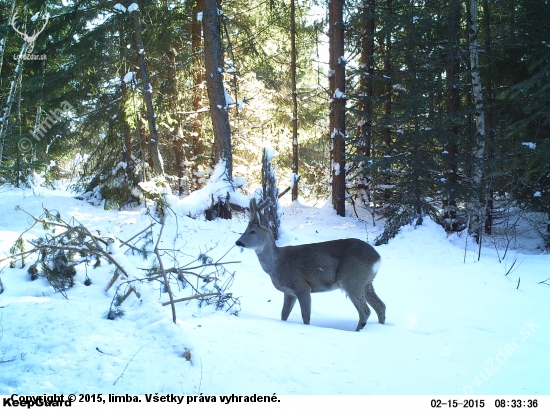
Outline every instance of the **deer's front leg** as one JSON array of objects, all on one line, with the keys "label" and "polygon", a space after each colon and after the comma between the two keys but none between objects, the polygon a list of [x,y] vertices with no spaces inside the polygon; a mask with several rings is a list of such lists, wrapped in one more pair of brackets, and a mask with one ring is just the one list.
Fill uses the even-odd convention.
[{"label": "deer's front leg", "polygon": [[311,304],[311,296],[310,291],[306,291],[298,293],[296,295],[300,305],[303,322],[303,323],[308,325],[310,324]]},{"label": "deer's front leg", "polygon": [[285,322],[288,318],[291,312],[297,299],[295,295],[284,293],[284,302],[281,315],[281,319]]}]

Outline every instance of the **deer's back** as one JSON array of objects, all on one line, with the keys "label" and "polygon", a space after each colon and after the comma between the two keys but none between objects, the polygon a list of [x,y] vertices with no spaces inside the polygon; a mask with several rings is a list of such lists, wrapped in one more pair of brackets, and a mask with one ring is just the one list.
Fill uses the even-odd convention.
[{"label": "deer's back", "polygon": [[371,280],[372,268],[381,258],[371,245],[358,239],[341,239],[331,241],[278,248],[280,257],[279,264],[280,275],[284,277],[286,281],[290,280],[294,282],[304,281],[310,286],[313,292],[333,290],[339,287],[343,276],[353,276],[359,278],[364,278],[364,282]]},{"label": "deer's back", "polygon": [[286,257],[312,259],[316,261],[323,261],[326,259],[335,259],[339,260],[343,258],[349,258],[363,260],[371,262],[379,260],[380,256],[372,246],[362,240],[353,238],[348,238],[322,242],[282,247],[278,249],[283,250]]}]

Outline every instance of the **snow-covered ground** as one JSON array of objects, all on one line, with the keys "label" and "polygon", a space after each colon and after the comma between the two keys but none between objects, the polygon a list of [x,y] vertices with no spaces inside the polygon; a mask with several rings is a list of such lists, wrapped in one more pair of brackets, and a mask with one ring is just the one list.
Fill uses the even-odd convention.
[{"label": "snow-covered ground", "polygon": [[[493,247],[482,247],[481,260],[477,261],[477,245],[469,239],[464,264],[465,236],[447,236],[441,228],[427,218],[421,227],[406,227],[388,245],[377,247],[383,262],[373,286],[387,307],[386,325],[379,325],[374,312],[362,332],[354,332],[358,313],[342,291],[313,295],[311,326],[302,325],[298,304],[287,322],[279,320],[283,297],[263,272],[253,251],[232,247],[248,223],[244,217],[210,222],[182,216],[169,216],[162,239],[169,249],[175,246],[188,254],[190,263],[203,251],[216,261],[230,249],[223,261],[241,261],[226,267],[236,275],[230,292],[240,298],[241,310],[237,316],[208,307],[198,308],[196,301],[176,303],[178,323],[172,323],[170,307],[160,305],[169,299],[156,284],[140,284],[141,299],[133,295],[124,302],[125,316],[112,321],[104,318],[114,293],[104,291],[114,269],[105,263],[97,269],[87,268],[92,284],[85,287],[85,267],[77,268],[76,285],[67,292],[68,300],[53,291],[45,279],[30,280],[26,267],[11,269],[3,261],[0,276],[5,290],[0,296],[0,394],[89,393],[140,394],[148,393],[205,394],[467,394],[550,394],[550,349],[549,285],[538,283],[550,277],[550,254],[523,254],[509,250],[501,264]],[[31,225],[27,215],[14,209],[17,205],[38,217],[43,207],[60,212],[65,221],[73,217],[89,228],[126,240],[151,223],[144,210],[106,211],[75,199],[63,191],[16,189],[6,185],[0,188],[0,259],[6,256],[20,234]],[[295,204],[284,207],[281,246],[352,237],[372,242],[380,228],[351,217],[338,218],[330,208]],[[142,277],[146,263],[128,255],[124,261],[130,274]],[[35,228],[25,236],[40,236],[41,229]],[[189,296],[189,290],[175,291],[177,297]],[[516,263],[509,274],[505,275],[515,259]],[[182,355],[191,352],[190,362]]]}]

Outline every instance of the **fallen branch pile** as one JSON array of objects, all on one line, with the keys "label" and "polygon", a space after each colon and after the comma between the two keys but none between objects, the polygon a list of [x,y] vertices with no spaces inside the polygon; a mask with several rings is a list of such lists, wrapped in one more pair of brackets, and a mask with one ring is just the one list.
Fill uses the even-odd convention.
[{"label": "fallen branch pile", "polygon": [[[28,259],[35,258],[28,270],[32,280],[42,277],[46,278],[55,291],[67,298],[67,290],[73,286],[77,267],[86,268],[86,286],[92,283],[88,275],[88,267],[98,268],[104,261],[114,266],[113,274],[104,291],[110,290],[116,284],[116,290],[109,309],[105,316],[109,319],[114,319],[124,314],[121,305],[132,293],[139,298],[138,284],[145,282],[160,282],[162,292],[167,292],[169,300],[162,305],[171,305],[173,322],[177,322],[175,303],[196,300],[202,305],[213,305],[218,309],[238,313],[239,300],[227,292],[232,283],[234,274],[226,270],[225,265],[240,262],[221,262],[224,256],[215,262],[204,253],[199,256],[200,265],[195,264],[196,260],[183,265],[177,264],[183,254],[180,250],[158,248],[164,230],[165,218],[160,222],[151,217],[154,221],[147,227],[125,241],[117,238],[110,234],[104,236],[98,231],[92,231],[73,218],[68,222],[64,221],[58,212],[53,212],[43,208],[45,213],[37,217],[17,207],[32,219],[33,223],[26,231],[21,234],[10,251],[10,255],[0,261],[10,260],[10,267],[14,268],[19,261],[24,268]],[[149,262],[149,267],[145,268],[126,267],[117,257],[120,253],[137,255]],[[37,239],[24,239],[24,234],[41,225],[44,234]],[[176,287],[181,291],[190,285],[191,297],[175,298],[171,287]],[[153,228],[157,225],[161,227],[153,247]],[[167,269],[163,260],[167,256],[175,265]],[[141,272],[144,276],[136,276],[136,270]]]}]

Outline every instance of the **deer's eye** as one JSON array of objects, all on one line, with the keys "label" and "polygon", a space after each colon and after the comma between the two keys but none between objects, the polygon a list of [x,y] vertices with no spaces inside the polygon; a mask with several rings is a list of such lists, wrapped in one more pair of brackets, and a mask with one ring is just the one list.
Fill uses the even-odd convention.
[{"label": "deer's eye", "polygon": [[251,233],[249,234],[255,234],[255,231],[253,230],[249,232]]}]

